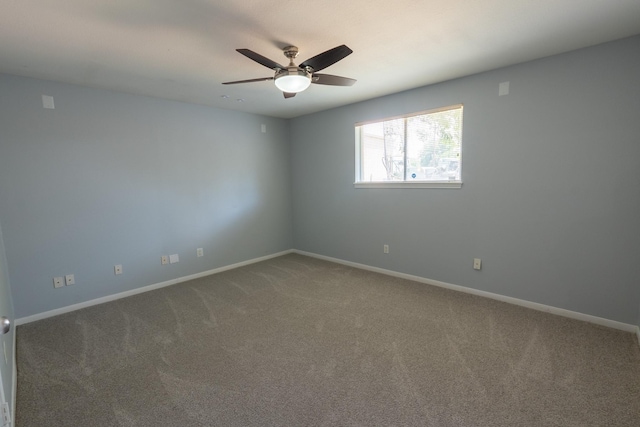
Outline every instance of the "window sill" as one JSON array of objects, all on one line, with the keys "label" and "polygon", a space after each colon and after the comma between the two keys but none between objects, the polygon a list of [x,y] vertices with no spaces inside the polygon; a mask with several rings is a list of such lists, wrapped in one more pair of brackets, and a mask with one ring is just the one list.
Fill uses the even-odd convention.
[{"label": "window sill", "polygon": [[386,189],[397,188],[416,189],[420,188],[449,189],[458,189],[462,187],[462,181],[445,181],[441,182],[435,181],[414,181],[412,182],[354,182],[354,188],[365,188]]}]

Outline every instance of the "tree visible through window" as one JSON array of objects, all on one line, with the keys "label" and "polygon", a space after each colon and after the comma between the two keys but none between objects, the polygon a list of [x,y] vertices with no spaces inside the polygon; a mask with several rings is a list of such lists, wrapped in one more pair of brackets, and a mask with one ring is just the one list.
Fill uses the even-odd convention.
[{"label": "tree visible through window", "polygon": [[462,104],[449,107],[381,121],[356,125],[357,176],[356,183],[422,182],[433,183],[452,182],[461,183]]}]

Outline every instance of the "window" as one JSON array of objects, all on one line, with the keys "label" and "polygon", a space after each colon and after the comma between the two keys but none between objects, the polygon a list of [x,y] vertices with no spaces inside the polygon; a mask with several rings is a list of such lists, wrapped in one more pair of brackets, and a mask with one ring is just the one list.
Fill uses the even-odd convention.
[{"label": "window", "polygon": [[427,188],[461,188],[461,147],[463,108],[461,104],[428,111],[380,121],[356,124],[356,187],[392,188],[396,187]]}]

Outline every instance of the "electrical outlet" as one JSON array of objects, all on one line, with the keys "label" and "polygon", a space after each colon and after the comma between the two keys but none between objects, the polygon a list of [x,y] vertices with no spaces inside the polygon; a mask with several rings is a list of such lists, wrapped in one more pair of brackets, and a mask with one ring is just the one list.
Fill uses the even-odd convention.
[{"label": "electrical outlet", "polygon": [[11,416],[8,402],[3,402],[1,406],[2,424],[3,426],[7,426],[10,425],[11,421]]},{"label": "electrical outlet", "polygon": [[65,282],[67,286],[74,285],[75,283],[75,279],[74,274],[70,274],[65,276]]},{"label": "electrical outlet", "polygon": [[476,270],[480,270],[481,268],[481,259],[477,258],[474,258],[473,267]]},{"label": "electrical outlet", "polygon": [[167,256],[161,256],[161,264],[164,265],[170,264],[169,263],[169,257]]},{"label": "electrical outlet", "polygon": [[389,246],[388,244],[384,244],[383,248],[383,252],[386,254],[390,253],[389,252]]},{"label": "electrical outlet", "polygon": [[123,270],[122,269],[122,265],[115,265],[114,267],[114,271],[115,275],[118,275],[122,274]]},{"label": "electrical outlet", "polygon": [[54,288],[59,288],[64,286],[64,278],[62,277],[55,277],[53,278]]},{"label": "electrical outlet", "polygon": [[197,248],[197,257],[202,257],[204,255],[203,250],[203,248]]}]

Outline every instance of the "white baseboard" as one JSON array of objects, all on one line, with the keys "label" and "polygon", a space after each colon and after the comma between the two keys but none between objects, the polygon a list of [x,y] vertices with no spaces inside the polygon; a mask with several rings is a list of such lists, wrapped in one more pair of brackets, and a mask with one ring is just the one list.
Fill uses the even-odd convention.
[{"label": "white baseboard", "polygon": [[291,253],[293,250],[284,251],[245,261],[190,275],[154,284],[131,290],[83,302],[17,319],[15,321],[15,325],[21,325],[55,316],[88,307],[104,303],[146,292],[214,274],[259,262]]},{"label": "white baseboard", "polygon": [[15,327],[13,333],[13,340],[12,365],[12,401],[10,402],[11,408],[11,419],[13,423],[11,425],[15,426],[16,409],[17,395],[17,366],[16,343],[16,339],[17,335]]},{"label": "white baseboard", "polygon": [[298,254],[312,257],[370,271],[440,287],[484,297],[520,306],[561,316],[629,332],[636,332],[640,344],[640,329],[638,326],[586,314],[515,298],[462,286],[416,276],[371,266],[298,250],[293,250],[293,252]]}]

